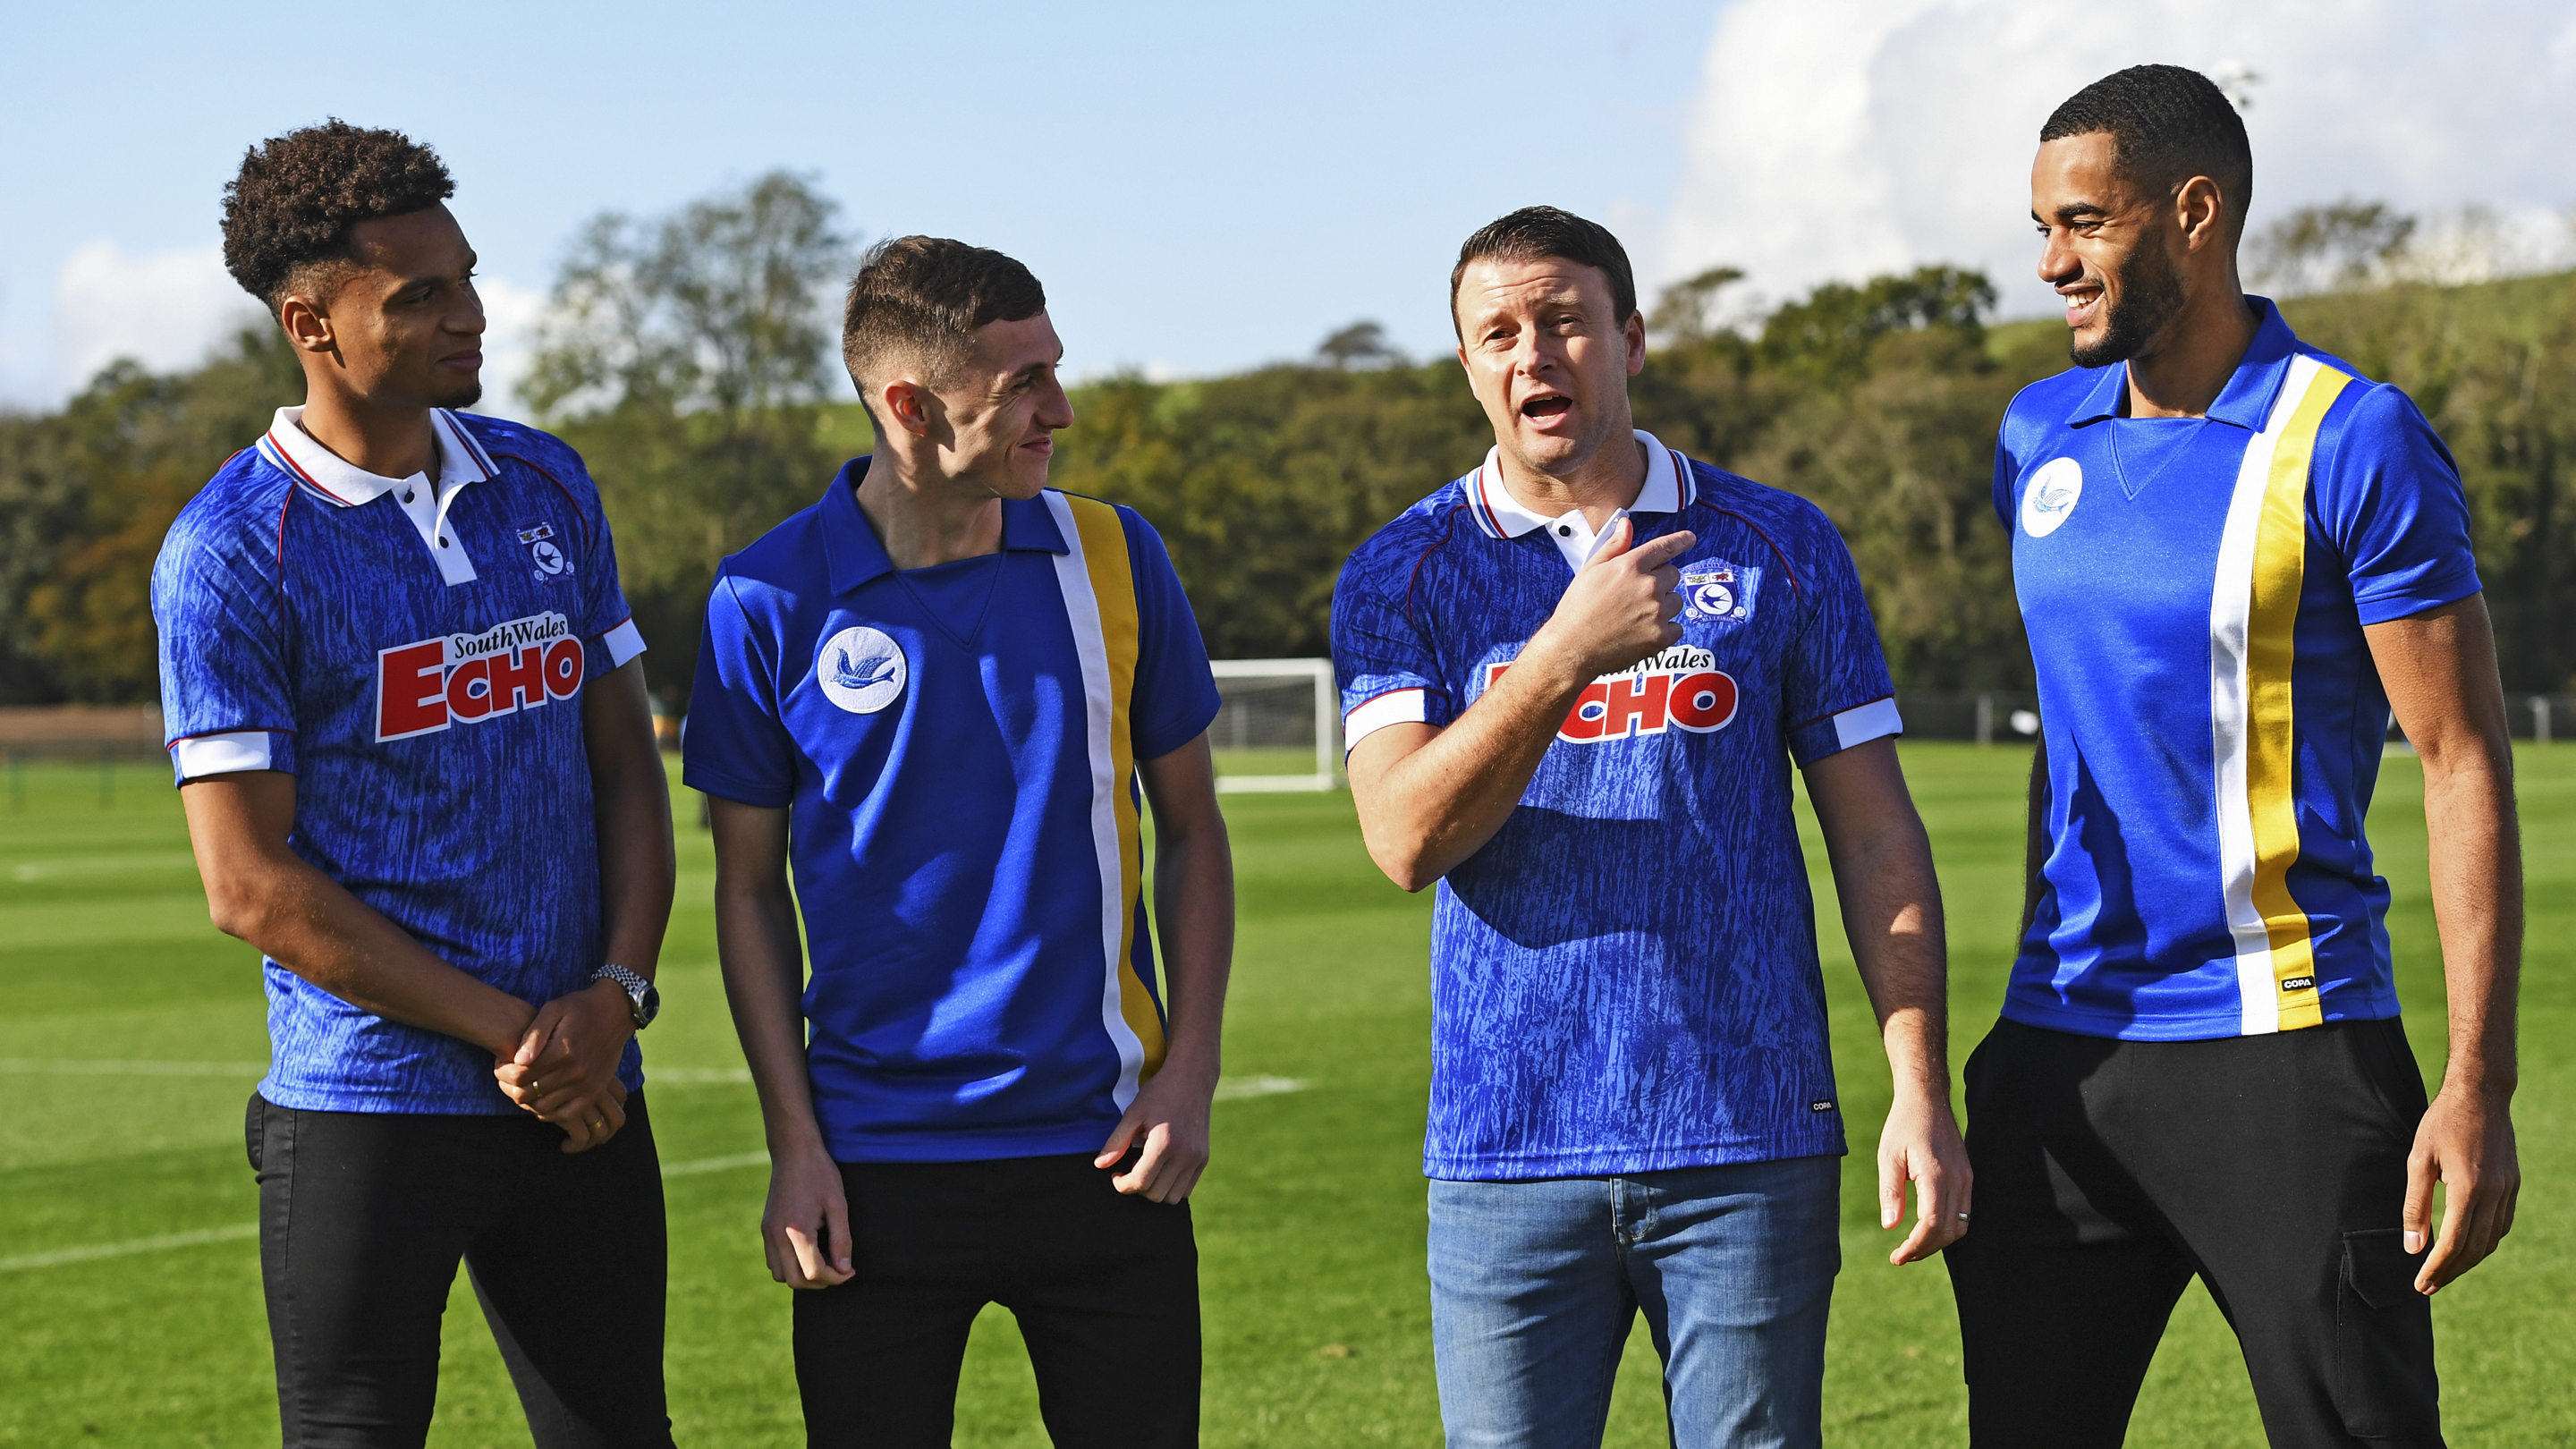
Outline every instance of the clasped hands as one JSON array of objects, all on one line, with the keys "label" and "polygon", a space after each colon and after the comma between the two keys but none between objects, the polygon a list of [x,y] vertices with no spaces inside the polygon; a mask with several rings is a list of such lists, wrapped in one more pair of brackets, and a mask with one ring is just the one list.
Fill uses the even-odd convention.
[{"label": "clasped hands", "polygon": [[616,1078],[617,1065],[634,1030],[628,997],[611,982],[599,982],[536,1008],[508,1054],[496,1052],[494,1074],[499,1087],[516,1105],[565,1132],[564,1153],[577,1153],[605,1143],[625,1124],[626,1089]]}]

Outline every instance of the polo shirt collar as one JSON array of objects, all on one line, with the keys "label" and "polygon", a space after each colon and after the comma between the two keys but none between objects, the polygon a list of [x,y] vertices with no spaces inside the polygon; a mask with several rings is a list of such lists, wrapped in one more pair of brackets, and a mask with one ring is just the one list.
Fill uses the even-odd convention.
[{"label": "polo shirt collar", "polygon": [[[2262,428],[2298,349],[2298,341],[2270,299],[2248,295],[2247,300],[2259,316],[2257,331],[2226,386],[2207,411],[2207,418],[2258,433]],[[2121,416],[2128,380],[2126,363],[2100,368],[2093,384],[2067,418],[2072,427]]]},{"label": "polo shirt collar", "polygon": [[[871,457],[865,456],[847,461],[834,478],[820,504],[823,539],[831,588],[835,594],[847,593],[896,570],[887,551],[856,500],[856,489],[871,464]],[[1026,500],[1003,500],[1002,548],[1066,554],[1070,551],[1043,497]]]},{"label": "polo shirt collar", "polygon": [[[1465,483],[1474,518],[1489,537],[1514,538],[1557,522],[1556,518],[1539,515],[1516,500],[1503,482],[1497,445]],[[1647,475],[1633,504],[1613,515],[1676,513],[1696,500],[1696,483],[1678,455],[1642,429],[1633,433],[1646,452]]]},{"label": "polo shirt collar", "polygon": [[[339,506],[358,507],[423,476],[395,479],[369,473],[338,457],[300,427],[303,406],[280,407],[262,441],[269,455],[315,491]],[[498,469],[452,413],[444,409],[431,409],[430,418],[439,453],[440,479],[437,491],[441,496],[464,484],[489,480]]]}]

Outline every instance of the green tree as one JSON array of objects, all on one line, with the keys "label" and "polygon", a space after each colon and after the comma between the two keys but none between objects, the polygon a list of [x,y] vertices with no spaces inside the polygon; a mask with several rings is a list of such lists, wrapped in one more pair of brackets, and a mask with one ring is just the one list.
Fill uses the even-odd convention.
[{"label": "green tree", "polygon": [[0,567],[0,686],[18,701],[141,702],[157,698],[157,650],[149,603],[149,574],[164,535],[181,508],[231,455],[256,441],[278,406],[301,398],[304,384],[292,351],[277,328],[244,329],[229,349],[188,374],[153,375],[130,361],[111,365],[56,415],[0,421],[0,533],[10,543]]},{"label": "green tree", "polygon": [[583,453],[616,529],[623,582],[652,650],[646,666],[658,692],[676,702],[692,676],[704,601],[717,561],[814,499],[840,460],[818,437],[826,418],[818,406],[840,376],[830,297],[852,271],[852,240],[834,228],[835,205],[793,174],[773,171],[736,190],[694,201],[667,216],[647,221],[606,213],[586,224],[557,281],[525,394],[551,427]]}]

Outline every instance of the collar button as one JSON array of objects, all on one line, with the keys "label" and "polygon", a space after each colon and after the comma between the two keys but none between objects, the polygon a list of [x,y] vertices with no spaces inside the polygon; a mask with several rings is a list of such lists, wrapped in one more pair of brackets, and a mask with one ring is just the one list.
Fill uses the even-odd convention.
[{"label": "collar button", "polygon": [[1571,525],[1566,524],[1559,524],[1557,531],[1560,537],[1570,537],[1572,533]]}]

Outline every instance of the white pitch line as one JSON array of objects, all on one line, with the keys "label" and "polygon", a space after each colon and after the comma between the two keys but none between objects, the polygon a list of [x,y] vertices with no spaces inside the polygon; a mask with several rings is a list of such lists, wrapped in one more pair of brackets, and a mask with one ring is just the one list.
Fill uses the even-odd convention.
[{"label": "white pitch line", "polygon": [[1239,1099],[1298,1092],[1306,1089],[1310,1084],[1302,1080],[1273,1076],[1257,1076],[1248,1078],[1221,1080],[1214,1093],[1215,1100]]},{"label": "white pitch line", "polygon": [[206,1077],[261,1077],[269,1071],[269,1063],[160,1061],[154,1060],[57,1060],[0,1058],[0,1073],[51,1075],[117,1075]]},{"label": "white pitch line", "polygon": [[0,1273],[34,1269],[87,1261],[257,1237],[259,1232],[258,1224],[239,1224],[230,1226],[99,1245],[68,1248],[0,1259]]},{"label": "white pitch line", "polygon": [[[258,1237],[258,1224],[238,1224],[107,1244],[81,1246],[0,1259],[0,1274]],[[691,1176],[768,1165],[768,1153],[760,1152],[664,1164],[660,1173],[665,1178]]]}]

